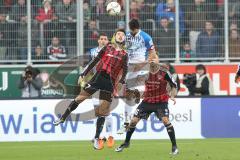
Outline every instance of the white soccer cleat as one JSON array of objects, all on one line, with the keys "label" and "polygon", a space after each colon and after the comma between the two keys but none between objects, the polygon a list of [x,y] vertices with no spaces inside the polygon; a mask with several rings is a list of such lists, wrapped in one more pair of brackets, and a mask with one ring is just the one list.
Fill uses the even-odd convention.
[{"label": "white soccer cleat", "polygon": [[131,143],[128,143],[124,142],[124,143],[120,145],[120,146],[115,149],[115,152],[122,152],[125,148],[129,148],[130,144]]},{"label": "white soccer cleat", "polygon": [[61,118],[58,119],[54,121],[53,120],[53,125],[57,126],[58,125],[61,123],[64,123],[64,120]]},{"label": "white soccer cleat", "polygon": [[177,147],[175,146],[173,147],[172,148],[172,152],[169,154],[174,155],[180,154],[179,153],[179,151]]}]

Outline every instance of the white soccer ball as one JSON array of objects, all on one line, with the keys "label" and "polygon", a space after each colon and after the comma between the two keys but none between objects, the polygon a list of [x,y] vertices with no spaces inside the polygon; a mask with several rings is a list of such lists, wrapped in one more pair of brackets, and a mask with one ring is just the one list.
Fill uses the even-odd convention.
[{"label": "white soccer ball", "polygon": [[119,3],[115,2],[112,2],[108,3],[108,4],[106,9],[108,13],[108,14],[113,16],[118,15],[119,15],[121,11],[121,7]]}]

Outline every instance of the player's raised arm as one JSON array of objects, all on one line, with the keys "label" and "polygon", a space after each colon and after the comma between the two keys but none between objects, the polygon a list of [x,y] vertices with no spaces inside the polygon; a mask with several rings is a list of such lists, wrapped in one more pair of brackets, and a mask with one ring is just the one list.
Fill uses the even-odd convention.
[{"label": "player's raised arm", "polygon": [[90,70],[92,70],[93,67],[96,66],[97,62],[98,63],[105,52],[106,51],[106,47],[103,47],[99,52],[99,54],[91,61],[89,63],[84,69],[82,73],[81,72],[81,76],[86,76]]},{"label": "player's raised arm", "polygon": [[177,88],[177,84],[173,78],[170,72],[168,71],[166,71],[166,73],[165,78],[167,82],[168,80],[169,86],[170,84],[171,90],[169,91],[170,99],[174,102],[174,106],[176,102],[175,98],[177,94],[178,89]]}]

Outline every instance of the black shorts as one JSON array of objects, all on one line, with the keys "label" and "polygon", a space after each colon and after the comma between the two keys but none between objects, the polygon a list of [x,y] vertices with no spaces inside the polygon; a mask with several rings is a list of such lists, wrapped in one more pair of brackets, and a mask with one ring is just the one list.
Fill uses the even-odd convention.
[{"label": "black shorts", "polygon": [[110,76],[110,75],[105,72],[97,72],[89,82],[85,85],[84,90],[85,91],[91,95],[95,93],[96,91],[100,90],[100,94],[99,99],[104,100],[106,100],[110,102],[112,101],[112,94],[114,89],[114,85]]},{"label": "black shorts", "polygon": [[147,118],[151,115],[150,114],[154,112],[157,117],[161,120],[162,117],[169,117],[169,113],[168,104],[167,102],[159,103],[151,103],[141,102],[141,103],[137,108],[134,114],[134,118],[135,117],[142,119],[149,119]]}]

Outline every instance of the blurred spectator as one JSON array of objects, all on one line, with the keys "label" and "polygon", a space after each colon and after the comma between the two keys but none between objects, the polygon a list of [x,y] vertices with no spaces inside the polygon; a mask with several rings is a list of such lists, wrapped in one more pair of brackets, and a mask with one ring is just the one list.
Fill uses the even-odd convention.
[{"label": "blurred spectator", "polygon": [[193,51],[196,52],[196,43],[198,36],[200,33],[205,27],[205,23],[207,19],[207,14],[204,7],[205,5],[205,1],[201,0],[194,0],[194,2],[192,5],[190,4],[185,13],[186,17],[186,22],[185,20],[187,32],[186,36],[189,37],[189,40],[186,41],[190,41],[190,44]]},{"label": "blurred spectator", "polygon": [[118,29],[124,29],[125,31],[126,24],[125,26],[125,21],[118,21],[117,26]]},{"label": "blurred spectator", "polygon": [[235,22],[233,22],[231,23],[229,28],[231,29],[229,30],[238,30],[238,24]]},{"label": "blurred spectator", "polygon": [[156,10],[157,0],[141,0],[141,2],[139,6],[139,10],[142,12],[139,13],[140,19],[140,20],[144,21],[148,19],[152,19],[155,20],[156,18],[155,12]]},{"label": "blurred spectator", "polygon": [[[42,49],[41,45],[37,45],[34,49],[32,53],[32,59],[35,60],[42,60],[46,59],[45,55],[44,54],[43,47]],[[34,64],[36,64],[35,62]]]},{"label": "blurred spectator", "polygon": [[76,43],[76,16],[77,14],[76,5],[73,0],[61,0],[60,2],[56,4],[56,14],[59,20],[58,26],[59,34],[60,39],[63,39],[63,43],[64,45],[69,47]]},{"label": "blurred spectator", "polygon": [[196,56],[199,57],[219,57],[221,56],[220,51],[221,53],[221,42],[219,34],[214,30],[214,26],[212,22],[210,21],[206,21],[205,26],[205,30],[200,33],[197,40],[196,49]]},{"label": "blurred spectator", "polygon": [[139,19],[139,11],[138,6],[136,1],[132,0],[130,4],[130,19]]},{"label": "blurred spectator", "polygon": [[[27,22],[23,21],[19,24],[17,31],[17,45],[19,56],[17,57],[21,60],[27,60],[27,55],[28,51],[27,46],[28,33],[28,29]],[[36,24],[33,23],[31,27],[32,27],[31,37],[38,37],[37,36],[37,30],[38,32]],[[35,45],[35,41],[32,41],[32,45],[34,46]],[[32,38],[32,40],[36,40],[33,38]]]},{"label": "blurred spectator", "polygon": [[235,29],[234,29],[230,31],[229,46],[229,56],[232,57],[240,57],[240,38],[237,30]]},{"label": "blurred spectator", "polygon": [[[158,21],[163,17],[167,17],[171,23],[172,22],[175,26],[175,1],[173,0],[167,0],[166,3],[162,2],[158,4],[156,11],[157,21]],[[184,19],[184,15],[183,12],[180,7],[179,9],[179,13],[180,33],[184,33],[185,29]]]},{"label": "blurred spectator", "polygon": [[0,10],[3,9],[4,10],[7,15],[11,9],[12,6],[16,0],[1,0],[0,3]]},{"label": "blurred spectator", "polygon": [[91,50],[90,49],[97,45],[97,42],[96,42],[98,38],[99,34],[99,30],[97,28],[96,21],[92,20],[91,21],[90,20],[86,29],[85,27],[85,35],[84,33],[85,38],[84,36],[85,42],[85,48],[86,46],[85,51]]},{"label": "blurred spectator", "polygon": [[112,35],[117,27],[117,22],[121,20],[122,16],[123,15],[116,16],[112,16],[107,13],[105,3],[107,1],[103,0],[97,0],[96,2],[96,6],[93,6],[91,10],[92,14],[92,20],[97,20],[95,21],[99,23],[98,24],[99,28],[97,28],[103,32],[106,32],[107,35]]},{"label": "blurred spectator", "polygon": [[196,74],[199,76],[197,76],[195,85],[189,86],[187,86],[189,91],[189,94],[192,95],[204,96],[205,95],[213,95],[213,87],[212,82],[210,78],[207,73],[206,67],[204,65],[200,64],[196,66]]},{"label": "blurred spectator", "polygon": [[2,60],[6,58],[7,49],[6,45],[4,41],[4,38],[2,37],[4,37],[2,33],[0,33],[0,59]]},{"label": "blurred spectator", "polygon": [[38,13],[36,17],[36,20],[40,22],[46,23],[50,22],[55,19],[56,19],[58,18],[54,15],[54,11],[51,5],[51,0],[44,0],[43,3],[43,8],[40,8],[38,11]]},{"label": "blurred spectator", "polygon": [[47,47],[47,52],[49,59],[53,60],[57,60],[66,59],[67,57],[65,47],[60,44],[60,41],[58,37],[53,37],[52,39],[52,43],[51,45]]},{"label": "blurred spectator", "polygon": [[105,0],[96,0],[96,5],[94,6],[92,6],[91,12],[92,14],[93,12],[92,17],[91,19],[95,19],[93,20],[98,19],[102,16],[102,15],[106,13],[106,9],[104,4],[105,2]]},{"label": "blurred spectator", "polygon": [[11,11],[10,15],[10,19],[14,20],[18,22],[23,21],[23,22],[27,22],[27,10],[26,1],[24,0],[17,0],[17,4],[13,5]]},{"label": "blurred spectator", "polygon": [[72,0],[62,0],[62,2],[60,2],[57,4],[56,5],[56,14],[58,18],[60,21],[71,22],[75,22],[76,20],[76,6]]},{"label": "blurred spectator", "polygon": [[240,18],[240,4],[239,0],[231,0],[227,1],[229,2],[228,8],[229,12],[229,16],[231,19],[235,17]]},{"label": "blurred spectator", "polygon": [[59,83],[53,83],[53,82],[49,80],[50,75],[49,74],[47,71],[43,71],[40,75],[40,77],[43,83],[43,85],[41,89],[41,97],[63,97],[64,95],[64,90]]},{"label": "blurred spectator", "polygon": [[7,34],[8,32],[8,25],[7,23],[5,14],[3,12],[5,11],[1,10],[0,11],[0,59],[5,59],[6,57],[7,50],[8,38],[9,38]]},{"label": "blurred spectator", "polygon": [[[240,17],[240,1],[238,0],[229,0],[228,3],[229,1],[228,6],[228,11],[229,21],[238,21],[238,20]],[[224,5],[221,5],[218,10],[218,14],[219,16],[222,20],[222,26],[220,26],[223,30],[224,26],[223,24],[224,22]]]},{"label": "blurred spectator", "polygon": [[195,58],[196,56],[194,52],[192,51],[190,43],[186,42],[188,43],[186,43],[183,45],[183,49],[180,54],[180,57],[183,58]]},{"label": "blurred spectator", "polygon": [[172,24],[170,23],[168,18],[166,17],[162,17],[160,21],[160,28],[159,28],[156,30],[154,35],[155,37],[154,41],[156,42],[159,53],[159,57],[162,58],[175,58],[175,30]]},{"label": "blurred spectator", "polygon": [[87,1],[84,1],[83,8],[84,15],[84,19],[85,25],[91,18],[91,10],[89,5]]},{"label": "blurred spectator", "polygon": [[39,70],[31,67],[32,66],[27,66],[24,70],[24,71],[22,75],[18,84],[18,88],[21,89],[22,93],[22,96],[20,97],[29,98],[34,97],[38,97],[40,96],[40,92],[42,85],[42,81],[40,77],[39,76]]}]

